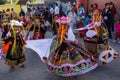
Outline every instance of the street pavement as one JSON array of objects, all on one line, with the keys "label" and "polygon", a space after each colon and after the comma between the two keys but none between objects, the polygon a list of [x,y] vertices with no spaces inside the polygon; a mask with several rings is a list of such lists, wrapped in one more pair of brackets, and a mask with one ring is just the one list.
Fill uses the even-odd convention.
[{"label": "street pavement", "polygon": [[[29,49],[27,49],[26,52],[26,59],[25,66],[24,68],[18,67],[14,70],[16,71],[10,71],[10,69],[6,64],[5,66],[4,61],[0,61],[0,80],[120,80],[120,57],[115,60],[112,62],[108,64],[104,65],[100,65],[95,69],[94,70],[82,75],[76,76],[78,77],[70,78],[66,78],[60,77],[48,71],[45,63],[43,63],[38,55],[33,51]],[[112,40],[109,41],[111,46],[118,52],[120,52],[120,44],[118,42],[114,43],[113,43]]]}]

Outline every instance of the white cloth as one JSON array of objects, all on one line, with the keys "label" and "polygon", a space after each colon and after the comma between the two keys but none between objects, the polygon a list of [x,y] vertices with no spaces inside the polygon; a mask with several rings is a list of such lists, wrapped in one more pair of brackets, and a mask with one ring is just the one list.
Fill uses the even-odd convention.
[{"label": "white cloth", "polygon": [[43,61],[43,57],[44,57],[48,58],[50,53],[50,47],[53,39],[42,39],[40,40],[30,40],[25,42],[27,43],[26,47],[33,50],[38,54],[42,61]]},{"label": "white cloth", "polygon": [[75,36],[72,29],[70,28],[72,27],[69,27],[68,34],[68,40],[73,41],[75,41]]},{"label": "white cloth", "polygon": [[11,20],[10,22],[10,26],[23,26],[23,24],[18,21],[14,20]]},{"label": "white cloth", "polygon": [[92,29],[97,26],[98,27],[100,27],[101,23],[102,22],[94,22],[92,23],[91,23],[87,25],[83,28],[73,29],[79,31],[85,30],[89,30]]},{"label": "white cloth", "polygon": [[[37,53],[43,62],[43,57],[44,57],[48,58],[50,54],[50,48],[53,38],[49,39],[45,39],[35,40],[30,40],[26,41],[27,45],[25,46],[30,49],[31,49]],[[73,41],[75,41],[75,36],[71,28],[69,28],[68,33],[68,40]]]},{"label": "white cloth", "polygon": [[59,14],[59,7],[57,5],[55,8],[55,14]]}]

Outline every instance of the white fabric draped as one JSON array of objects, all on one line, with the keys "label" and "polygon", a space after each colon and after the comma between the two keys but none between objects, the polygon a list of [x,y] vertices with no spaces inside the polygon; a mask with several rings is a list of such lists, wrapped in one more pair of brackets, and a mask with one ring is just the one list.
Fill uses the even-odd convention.
[{"label": "white fabric draped", "polygon": [[53,39],[43,39],[39,40],[32,40],[26,41],[27,45],[25,46],[30,49],[31,49],[37,53],[43,62],[42,58],[43,60],[43,56],[44,57],[48,58],[50,53],[49,54],[50,50],[50,47]]},{"label": "white fabric draped", "polygon": [[[37,53],[43,62],[43,57],[44,57],[48,58],[50,54],[50,47],[53,39],[52,38],[50,39],[46,39],[34,40],[30,40],[26,41],[27,45],[25,46],[30,49],[31,49]],[[69,28],[68,33],[68,40],[73,41],[75,40],[75,36],[71,28]]]},{"label": "white fabric draped", "polygon": [[101,22],[93,22],[89,24],[82,28],[74,29],[74,30],[78,31],[87,30],[88,28],[88,30],[92,29],[97,26],[98,28],[101,24]]}]

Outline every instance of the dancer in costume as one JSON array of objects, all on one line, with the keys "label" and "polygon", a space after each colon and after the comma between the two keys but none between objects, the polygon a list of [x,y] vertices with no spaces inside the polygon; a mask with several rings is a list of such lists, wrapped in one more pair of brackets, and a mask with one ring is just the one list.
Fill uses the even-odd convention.
[{"label": "dancer in costume", "polygon": [[[92,20],[91,26],[93,22],[94,25],[95,22],[98,22],[98,25],[95,25],[94,28],[90,29],[93,30],[93,34],[95,31],[95,35],[92,37],[91,38],[86,36],[84,39],[85,43],[85,47],[88,48],[86,49],[93,53],[94,56],[97,57],[98,57],[99,54],[98,54],[100,50],[100,45],[98,44],[103,44],[108,45],[107,39],[108,41],[107,34],[108,33],[106,28],[104,24],[102,22],[102,18],[101,13],[99,9],[95,9],[94,12],[93,17],[93,21]],[[93,46],[91,48],[88,46]]]},{"label": "dancer in costume", "polygon": [[52,30],[54,31],[54,35],[57,35],[58,25],[59,27],[58,22],[57,24],[55,20],[60,17],[58,15],[54,15],[52,19]]},{"label": "dancer in costume", "polygon": [[60,76],[68,77],[71,76],[75,76],[81,74],[83,74],[92,70],[97,67],[98,64],[92,61],[88,51],[82,47],[79,43],[74,40],[76,39],[69,39],[68,35],[67,37],[69,30],[73,31],[72,30],[71,28],[70,30],[69,24],[71,21],[71,19],[67,17],[62,17],[58,19],[55,21],[59,23],[59,27],[57,36],[53,39],[53,41],[51,45],[50,54],[47,61],[48,67],[49,70],[54,73]]},{"label": "dancer in costume", "polygon": [[[89,30],[86,32],[86,36],[84,38],[85,46],[88,51],[90,51],[96,60],[97,61],[99,61],[103,63],[104,64],[111,62],[113,60],[118,57],[118,53],[109,45],[108,40],[108,32],[103,22],[101,14],[101,10],[99,9],[95,9],[94,12],[93,16],[93,20],[92,23],[88,24],[86,27],[78,29],[81,30]],[[91,46],[93,47],[90,47]]]},{"label": "dancer in costume", "polygon": [[44,26],[41,26],[40,19],[39,18],[35,18],[34,21],[34,23],[31,27],[29,31],[30,32],[32,32],[30,38],[31,36],[31,39],[35,40],[40,39],[44,39],[45,31],[46,33]]},{"label": "dancer in costume", "polygon": [[21,23],[17,21],[13,20],[10,22],[10,30],[7,34],[2,40],[2,49],[6,54],[5,64],[6,64],[12,68],[10,69],[13,69],[17,66],[24,66],[25,56],[24,52],[24,48],[25,42],[23,37],[24,35],[24,30]]}]

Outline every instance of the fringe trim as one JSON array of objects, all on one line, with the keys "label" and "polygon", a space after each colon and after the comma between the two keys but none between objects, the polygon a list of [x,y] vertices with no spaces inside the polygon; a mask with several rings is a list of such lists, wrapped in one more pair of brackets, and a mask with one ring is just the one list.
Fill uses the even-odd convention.
[{"label": "fringe trim", "polygon": [[98,66],[98,63],[95,64],[95,65],[87,69],[79,71],[80,72],[76,72],[65,74],[57,74],[60,76],[66,77],[79,75],[82,74],[86,73],[94,69]]},{"label": "fringe trim", "polygon": [[7,59],[5,60],[5,64],[11,67],[12,66],[18,66],[19,64],[23,64],[25,62],[25,58],[21,58],[23,59],[15,60],[11,60]]}]

